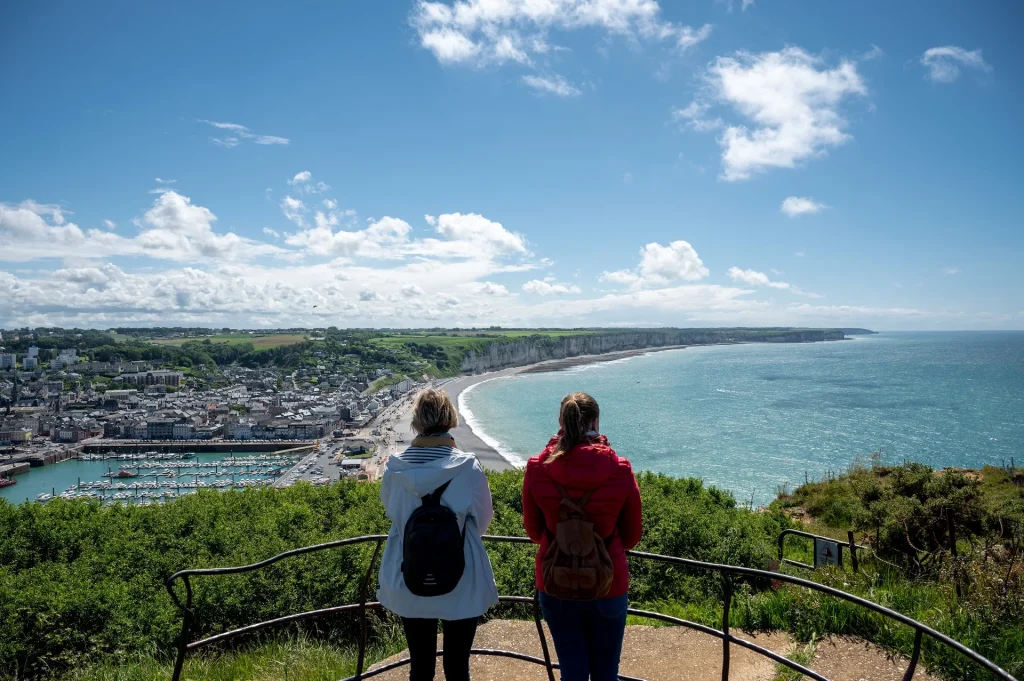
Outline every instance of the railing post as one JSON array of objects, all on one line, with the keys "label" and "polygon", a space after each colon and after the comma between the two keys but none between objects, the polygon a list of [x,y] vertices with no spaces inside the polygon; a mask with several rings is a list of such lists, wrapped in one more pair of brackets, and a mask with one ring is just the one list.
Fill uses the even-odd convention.
[{"label": "railing post", "polygon": [[850,550],[852,568],[855,574],[859,572],[859,564],[856,545],[853,530],[848,530],[848,534],[849,552]]},{"label": "railing post", "polygon": [[916,629],[913,652],[903,679],[903,681],[911,681],[914,675],[920,656],[923,633],[921,629]]},{"label": "railing post", "polygon": [[784,558],[784,547],[786,532],[784,531],[779,534],[778,540],[778,559],[781,563]]},{"label": "railing post", "polygon": [[731,578],[727,575],[723,573],[723,585],[724,599],[722,624],[723,642],[722,681],[729,681],[730,654],[730,634],[729,630],[730,626],[730,610],[733,590],[732,585]]},{"label": "railing post", "polygon": [[186,591],[186,604],[183,610],[183,616],[182,627],[177,644],[177,653],[171,681],[179,681],[182,672],[184,660],[187,651],[188,639],[191,627],[193,598],[193,594],[188,575],[185,575],[182,579],[185,585]]},{"label": "railing post", "polygon": [[370,560],[370,564],[365,575],[362,579],[362,585],[359,590],[359,649],[355,661],[355,677],[356,681],[362,678],[362,667],[366,663],[367,653],[367,591],[370,587],[370,582],[374,572],[374,567],[377,563],[377,557],[380,556],[382,540],[377,540],[377,545],[374,549],[374,556]]},{"label": "railing post", "polygon": [[543,653],[546,671],[549,681],[555,681],[554,673],[549,650],[543,628],[539,603],[539,592],[535,588],[535,593],[533,603],[533,614]]}]

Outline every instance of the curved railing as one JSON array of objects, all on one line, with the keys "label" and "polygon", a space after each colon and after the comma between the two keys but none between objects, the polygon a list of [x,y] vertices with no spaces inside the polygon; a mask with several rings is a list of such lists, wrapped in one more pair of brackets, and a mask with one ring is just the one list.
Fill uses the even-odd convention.
[{"label": "curved railing", "polygon": [[[360,632],[357,650],[356,674],[341,681],[360,681],[409,663],[409,658],[404,658],[364,672],[367,638],[367,609],[381,609],[381,603],[368,601],[368,592],[381,549],[387,537],[383,535],[367,535],[295,549],[250,565],[231,567],[182,570],[167,578],[165,585],[172,599],[183,615],[182,628],[178,641],[172,681],[180,681],[185,655],[200,648],[281,624],[349,612],[359,612]],[[370,542],[375,544],[374,552],[362,581],[359,602],[284,616],[213,635],[196,641],[188,641],[194,623],[192,577],[234,574],[255,571],[293,556]],[[909,681],[913,678],[920,659],[923,637],[927,636],[968,658],[987,670],[996,678],[1005,681],[1017,681],[1013,676],[983,656],[945,635],[907,616],[862,598],[816,582],[776,572],[700,561],[637,551],[627,551],[630,557],[682,567],[716,572],[723,577],[723,611],[721,629],[652,611],[629,608],[629,614],[694,629],[722,640],[722,680],[729,681],[730,645],[737,645],[755,652],[817,681],[831,681],[826,677],[785,657],[745,639],[736,637],[730,632],[729,617],[733,594],[733,576],[743,576],[785,582],[817,591],[861,606],[912,628],[915,632],[913,650],[903,680]],[[474,648],[470,654],[506,657],[545,666],[549,681],[555,681],[554,670],[560,666],[552,661],[542,626],[536,594],[532,597],[518,596],[499,596],[500,602],[531,604],[544,659],[512,651]],[[484,541],[492,542],[531,544],[530,539],[521,537],[485,536]],[[176,581],[181,581],[185,589],[185,603],[181,602],[175,589]],[[621,681],[644,681],[620,674]]]}]

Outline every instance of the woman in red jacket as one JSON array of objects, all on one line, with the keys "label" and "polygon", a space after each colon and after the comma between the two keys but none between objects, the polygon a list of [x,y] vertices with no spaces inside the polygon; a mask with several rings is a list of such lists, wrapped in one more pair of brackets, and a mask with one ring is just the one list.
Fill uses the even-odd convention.
[{"label": "woman in red jacket", "polygon": [[[540,454],[528,461],[522,495],[525,529],[532,540],[540,545],[536,560],[536,582],[542,611],[550,629],[558,657],[562,681],[611,681],[617,679],[628,604],[629,573],[625,552],[639,542],[642,530],[641,501],[638,487],[628,460],[617,456],[605,436],[599,434],[599,405],[586,393],[572,393],[562,400],[559,418],[560,431]],[[589,493],[583,510],[586,520],[594,524],[594,534],[603,539],[613,570],[610,588],[596,600],[575,600],[560,598],[545,592],[542,564],[561,517],[563,490],[572,501],[578,503]]]}]

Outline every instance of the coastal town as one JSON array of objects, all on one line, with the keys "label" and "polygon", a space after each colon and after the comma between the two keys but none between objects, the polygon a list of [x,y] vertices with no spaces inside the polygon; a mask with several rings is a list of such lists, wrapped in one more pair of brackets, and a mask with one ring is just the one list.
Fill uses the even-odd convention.
[{"label": "coastal town", "polygon": [[398,429],[414,393],[431,378],[393,380],[391,368],[378,367],[362,373],[335,372],[320,364],[289,371],[278,367],[253,368],[231,365],[217,368],[215,380],[202,379],[160,361],[98,360],[71,347],[46,351],[31,343],[23,353],[0,353],[0,485],[13,486],[23,474],[70,460],[110,462],[105,479],[78,482],[67,490],[54,489],[31,496],[42,502],[55,495],[148,502],[167,499],[202,487],[225,488],[266,485],[283,486],[302,480],[321,485],[345,477],[375,480],[389,452],[410,436]]},{"label": "coastal town", "polygon": [[[105,502],[158,503],[205,488],[282,487],[305,481],[318,486],[347,477],[365,481],[377,480],[389,455],[404,448],[412,436],[409,414],[415,392],[426,386],[442,386],[457,403],[459,394],[485,379],[522,372],[550,371],[694,345],[749,343],[800,343],[842,340],[849,334],[871,333],[861,329],[714,329],[602,330],[433,329],[417,330],[303,329],[253,330],[178,328],[67,329],[54,327],[0,330],[0,496],[15,501],[91,497]],[[452,432],[459,446],[475,453],[485,469],[503,470],[521,462],[518,455],[498,452],[498,445],[474,431],[463,413],[463,423]]]}]

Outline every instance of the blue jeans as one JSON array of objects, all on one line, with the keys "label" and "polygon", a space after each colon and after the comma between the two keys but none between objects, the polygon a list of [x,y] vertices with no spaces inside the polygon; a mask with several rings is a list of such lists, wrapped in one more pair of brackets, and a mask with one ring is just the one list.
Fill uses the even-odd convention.
[{"label": "blue jeans", "polygon": [[618,671],[627,614],[628,600],[626,595],[589,601],[577,601],[565,600],[540,592],[539,597],[540,606],[551,633],[558,659],[562,681],[617,681]]}]

